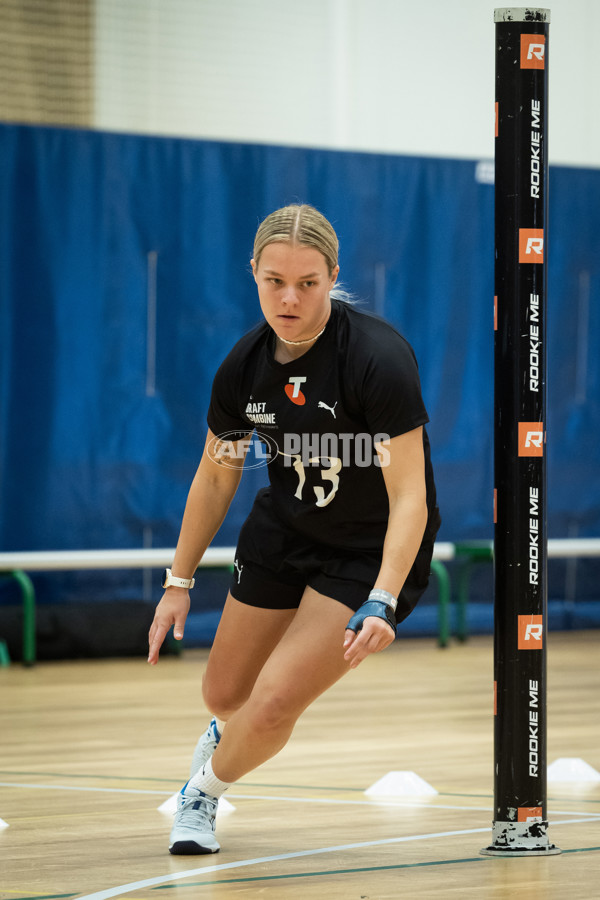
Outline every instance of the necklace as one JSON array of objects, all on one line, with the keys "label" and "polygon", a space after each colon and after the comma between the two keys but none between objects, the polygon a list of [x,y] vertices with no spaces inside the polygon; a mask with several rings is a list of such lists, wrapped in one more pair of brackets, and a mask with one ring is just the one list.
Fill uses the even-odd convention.
[{"label": "necklace", "polygon": [[277,338],[287,345],[296,346],[304,345],[315,341],[324,333],[326,326],[315,336],[309,339],[298,341],[293,341],[287,340],[277,335]]}]

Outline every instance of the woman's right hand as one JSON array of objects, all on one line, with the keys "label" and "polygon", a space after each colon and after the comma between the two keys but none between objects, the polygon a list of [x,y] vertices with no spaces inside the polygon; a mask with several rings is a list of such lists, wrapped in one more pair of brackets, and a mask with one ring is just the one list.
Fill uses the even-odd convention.
[{"label": "woman's right hand", "polygon": [[169,630],[173,626],[175,639],[180,641],[183,637],[185,623],[190,607],[190,600],[189,591],[182,588],[172,586],[166,589],[156,609],[153,621],[149,631],[149,649],[148,664],[155,665],[158,661],[160,649]]}]

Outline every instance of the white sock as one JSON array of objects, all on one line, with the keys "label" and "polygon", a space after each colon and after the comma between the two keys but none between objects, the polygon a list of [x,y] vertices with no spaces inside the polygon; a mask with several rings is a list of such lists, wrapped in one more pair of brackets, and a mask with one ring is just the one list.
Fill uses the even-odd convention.
[{"label": "white sock", "polygon": [[210,757],[197,774],[192,777],[189,782],[190,786],[197,789],[210,796],[219,798],[232,784],[221,781],[216,777],[212,769],[212,757]]}]

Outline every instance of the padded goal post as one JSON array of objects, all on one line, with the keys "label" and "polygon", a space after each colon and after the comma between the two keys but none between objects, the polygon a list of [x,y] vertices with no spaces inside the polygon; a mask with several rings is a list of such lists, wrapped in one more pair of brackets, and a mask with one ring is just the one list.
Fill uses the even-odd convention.
[{"label": "padded goal post", "polygon": [[494,554],[495,558],[494,651],[495,777],[492,845],[481,852],[488,855],[523,856],[560,853],[549,841],[546,802],[547,501],[546,497],[546,325],[548,156],[547,152],[549,11],[544,9],[512,8],[495,10],[496,60],[495,241],[495,329]]}]

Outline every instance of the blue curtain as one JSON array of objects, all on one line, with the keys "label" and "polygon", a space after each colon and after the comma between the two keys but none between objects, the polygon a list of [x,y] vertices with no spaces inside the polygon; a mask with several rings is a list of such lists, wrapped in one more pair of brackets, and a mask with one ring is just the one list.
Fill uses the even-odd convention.
[{"label": "blue curtain", "polygon": [[[175,544],[188,487],[202,451],[210,386],[216,368],[236,339],[261,318],[248,260],[259,220],[277,206],[296,201],[313,203],[334,223],[341,241],[341,280],[359,298],[398,327],[413,344],[419,361],[443,519],[441,540],[492,537],[493,277],[493,187],[475,179],[476,162],[119,135],[0,124],[0,547],[5,550],[157,546]],[[600,535],[600,481],[598,474],[600,431],[600,362],[595,348],[600,332],[600,170],[551,168],[549,258],[549,535]],[[265,473],[248,471],[217,543],[234,544],[240,524]]]}]

